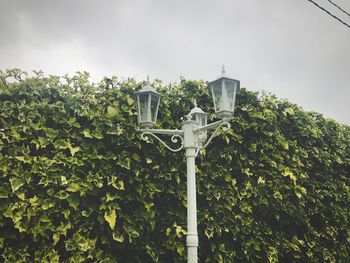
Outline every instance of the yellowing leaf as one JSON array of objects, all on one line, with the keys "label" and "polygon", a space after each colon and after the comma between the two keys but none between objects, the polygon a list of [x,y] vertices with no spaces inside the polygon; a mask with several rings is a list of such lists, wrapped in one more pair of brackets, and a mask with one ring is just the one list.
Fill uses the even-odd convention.
[{"label": "yellowing leaf", "polygon": [[152,160],[148,158],[146,158],[146,160],[147,164],[153,163],[152,162]]},{"label": "yellowing leaf", "polygon": [[169,236],[171,232],[171,230],[172,229],[168,228],[166,230],[166,235]]},{"label": "yellowing leaf", "polygon": [[185,251],[183,246],[179,246],[178,248],[177,246],[177,253],[178,251],[179,255],[183,256],[181,255],[184,255],[184,251]]},{"label": "yellowing leaf", "polygon": [[125,189],[124,186],[124,182],[122,181],[118,181],[116,187],[116,189],[120,190],[124,190]]},{"label": "yellowing leaf", "polygon": [[274,194],[274,198],[282,200],[283,196],[282,195],[279,191],[276,191]]},{"label": "yellowing leaf", "polygon": [[293,108],[289,108],[291,107],[284,109],[283,113],[285,116],[290,115],[294,115],[295,112],[294,112]]},{"label": "yellowing leaf", "polygon": [[292,174],[289,176],[291,180],[295,183],[297,179],[295,175]]},{"label": "yellowing leaf", "polygon": [[71,210],[67,209],[62,212],[65,218],[68,219],[70,214],[70,211]]},{"label": "yellowing leaf", "polygon": [[288,142],[283,142],[282,145],[282,147],[286,150],[290,149],[289,148]]},{"label": "yellowing leaf", "polygon": [[67,191],[72,192],[76,192],[80,190],[81,188],[79,187],[81,186],[75,183],[71,183],[67,188]]},{"label": "yellowing leaf", "polygon": [[130,96],[125,97],[127,98],[127,102],[129,106],[133,104],[134,103],[134,99]]},{"label": "yellowing leaf", "polygon": [[35,196],[29,199],[29,204],[30,202],[31,206],[37,206],[38,205],[38,201],[39,199],[35,194]]},{"label": "yellowing leaf", "polygon": [[24,162],[25,161],[25,157],[23,156],[16,156],[15,158],[20,161]]},{"label": "yellowing leaf", "polygon": [[111,229],[113,230],[115,228],[116,218],[116,214],[115,210],[113,210],[109,213],[105,212],[104,214],[104,218],[108,223]]},{"label": "yellowing leaf", "polygon": [[55,246],[58,242],[60,239],[60,234],[58,233],[54,233],[53,236],[53,242],[54,240],[53,245]]},{"label": "yellowing leaf", "polygon": [[108,106],[107,109],[107,113],[108,117],[112,118],[113,117],[117,115],[117,111],[114,107]]},{"label": "yellowing leaf", "polygon": [[231,185],[234,187],[237,183],[236,179],[231,179]]},{"label": "yellowing leaf", "polygon": [[180,237],[184,234],[186,234],[186,231],[180,226],[176,225],[176,230],[175,228],[176,234],[179,238]]},{"label": "yellowing leaf", "polygon": [[259,176],[258,180],[258,184],[265,184],[265,179],[263,177]]},{"label": "yellowing leaf", "polygon": [[250,170],[249,168],[245,168],[243,171],[244,174],[248,176],[249,176],[253,174]]},{"label": "yellowing leaf", "polygon": [[80,151],[80,147],[73,147],[71,146],[69,147],[71,155],[74,156],[76,152]]},{"label": "yellowing leaf", "polygon": [[144,205],[148,212],[150,211],[150,210],[154,205],[154,203],[152,202],[148,202],[150,203],[145,202]]},{"label": "yellowing leaf", "polygon": [[107,202],[115,200],[117,196],[115,195],[113,195],[108,192],[106,194],[106,200]]},{"label": "yellowing leaf", "polygon": [[113,234],[113,239],[118,242],[122,243],[124,241],[124,237],[122,235],[118,235],[114,233]]},{"label": "yellowing leaf", "polygon": [[307,191],[306,188],[300,186],[296,186],[295,189],[295,193],[296,195],[299,199],[302,198],[303,195],[306,195]]},{"label": "yellowing leaf", "polygon": [[61,176],[61,181],[62,185],[66,185],[68,182],[68,181],[65,176]]},{"label": "yellowing leaf", "polygon": [[25,195],[22,191],[22,193],[16,193],[17,197],[21,199],[23,202],[25,199]]}]

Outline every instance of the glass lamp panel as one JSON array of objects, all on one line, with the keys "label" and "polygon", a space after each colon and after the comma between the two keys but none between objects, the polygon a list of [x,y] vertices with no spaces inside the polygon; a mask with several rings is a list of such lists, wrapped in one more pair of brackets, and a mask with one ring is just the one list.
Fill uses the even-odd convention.
[{"label": "glass lamp panel", "polygon": [[151,95],[151,100],[150,109],[152,118],[151,119],[152,122],[156,122],[158,109],[159,104],[159,100],[160,100],[159,96],[152,94]]},{"label": "glass lamp panel", "polygon": [[225,80],[225,86],[227,95],[228,105],[227,104],[228,108],[226,110],[232,111],[234,110],[234,106],[236,93],[236,82],[232,80]]},{"label": "glass lamp panel", "polygon": [[139,118],[140,122],[146,122],[150,120],[150,115],[149,98],[149,94],[143,93],[145,94],[139,94]]},{"label": "glass lamp panel", "polygon": [[201,127],[206,125],[207,123],[207,114],[203,113],[196,113],[195,116],[195,120],[200,127],[201,125]]},{"label": "glass lamp panel", "polygon": [[212,83],[211,87],[213,100],[214,104],[215,111],[217,112],[221,110],[222,108],[222,83],[221,81],[217,81],[213,83]]},{"label": "glass lamp panel", "polygon": [[202,114],[200,122],[200,125],[203,126],[207,125],[207,114]]}]

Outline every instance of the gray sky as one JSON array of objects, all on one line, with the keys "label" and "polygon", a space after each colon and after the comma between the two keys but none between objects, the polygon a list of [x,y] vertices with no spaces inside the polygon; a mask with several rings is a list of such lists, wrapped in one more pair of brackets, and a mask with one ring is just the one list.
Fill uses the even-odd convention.
[{"label": "gray sky", "polygon": [[[26,70],[41,69],[46,73],[59,75],[80,70],[85,70],[91,73],[93,80],[98,80],[103,76],[117,75],[123,77],[135,77],[139,80],[146,79],[147,74],[164,82],[179,81],[180,75],[188,79],[202,79],[210,81],[219,75],[222,63],[226,66],[227,74],[241,81],[241,85],[251,90],[265,90],[299,105],[305,109],[319,112],[342,123],[350,124],[350,109],[349,105],[350,91],[350,29],[341,24],[306,0],[153,0],[30,0],[0,0],[0,69],[16,67]],[[326,0],[315,0],[345,21],[350,24],[350,17],[337,10]],[[333,0],[349,12],[350,12],[350,0]]]}]

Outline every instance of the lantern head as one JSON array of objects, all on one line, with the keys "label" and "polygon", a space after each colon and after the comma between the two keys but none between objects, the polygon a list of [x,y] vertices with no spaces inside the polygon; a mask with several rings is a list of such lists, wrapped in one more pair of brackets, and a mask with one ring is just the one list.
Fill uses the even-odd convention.
[{"label": "lantern head", "polygon": [[208,113],[204,112],[203,110],[198,107],[197,106],[195,101],[195,107],[190,111],[189,115],[193,116],[195,121],[196,121],[197,125],[200,127],[207,125],[207,119]]},{"label": "lantern head", "polygon": [[150,128],[155,125],[157,118],[158,111],[160,102],[162,95],[155,90],[150,84],[149,77],[147,77],[147,82],[145,86],[139,91],[135,93],[137,97],[138,122],[141,127],[144,128]]},{"label": "lantern head", "polygon": [[221,119],[225,118],[229,118],[233,116],[234,112],[235,103],[236,95],[240,88],[240,81],[230,78],[226,76],[224,67],[223,65],[222,71],[222,75],[213,81],[208,83],[208,87],[213,99],[214,106],[217,117]]},{"label": "lantern head", "polygon": [[[189,115],[194,118],[194,120],[198,126],[198,127],[202,127],[208,124],[207,123],[208,114],[198,107],[197,106],[195,101],[195,107],[190,111]],[[198,144],[201,146],[205,141],[207,137],[207,130],[203,131],[197,136]]]}]

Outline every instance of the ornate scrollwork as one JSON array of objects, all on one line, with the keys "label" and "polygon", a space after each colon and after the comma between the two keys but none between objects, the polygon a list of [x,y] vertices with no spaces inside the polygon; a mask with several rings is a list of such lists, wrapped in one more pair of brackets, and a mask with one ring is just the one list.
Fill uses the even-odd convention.
[{"label": "ornate scrollwork", "polygon": [[183,138],[181,135],[177,134],[172,135],[171,138],[171,142],[175,144],[179,143],[180,140],[181,146],[180,144],[179,148],[172,148],[166,144],[163,140],[158,137],[158,136],[151,132],[146,132],[148,131],[141,133],[141,138],[146,141],[149,139],[149,136],[152,136],[162,143],[166,148],[173,152],[177,152],[183,149],[184,145]]},{"label": "ornate scrollwork", "polygon": [[223,131],[226,132],[230,129],[231,126],[229,122],[225,120],[220,124],[218,125],[210,137],[207,141],[203,146],[199,147],[198,152],[201,148],[202,149],[206,148],[213,139],[217,134],[220,128],[222,128]]}]

